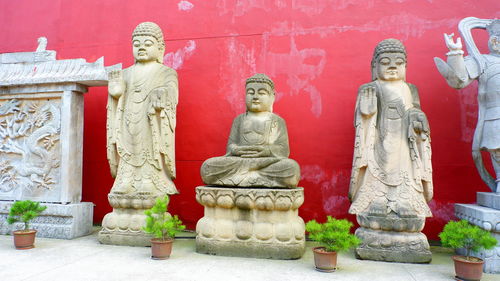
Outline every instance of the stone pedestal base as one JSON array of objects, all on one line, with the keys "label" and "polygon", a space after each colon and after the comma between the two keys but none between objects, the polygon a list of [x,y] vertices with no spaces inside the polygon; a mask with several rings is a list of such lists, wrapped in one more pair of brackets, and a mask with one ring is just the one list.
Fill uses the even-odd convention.
[{"label": "stone pedestal base", "polygon": [[429,249],[429,245],[426,236],[420,232],[399,232],[374,230],[361,227],[356,230],[356,234],[363,242],[355,251],[357,258],[361,259],[382,261],[412,263],[429,263],[432,258],[432,254]]},{"label": "stone pedestal base", "polygon": [[500,193],[484,192],[477,192],[477,204],[486,207],[498,210],[500,210]]},{"label": "stone pedestal base", "polygon": [[357,214],[357,220],[360,226],[355,233],[362,241],[361,245],[355,249],[357,258],[362,259],[382,261],[412,263],[429,263],[432,258],[428,241],[425,235],[421,232],[425,224],[425,217],[401,217],[392,212],[385,216],[378,216],[366,214]]},{"label": "stone pedestal base", "polygon": [[215,255],[279,259],[298,259],[303,255],[305,248],[305,228],[304,221],[298,215],[298,209],[304,202],[303,188],[281,189],[247,188],[201,186],[196,188],[196,200],[205,207],[204,216],[197,222],[196,252]]},{"label": "stone pedestal base", "polygon": [[[500,210],[491,207],[500,207],[499,198],[500,200],[500,195],[492,193],[479,192],[477,195],[477,201],[482,205],[491,206],[489,207],[481,206],[474,204],[455,204],[455,214],[457,218],[466,220],[473,224],[478,226],[492,233],[495,238],[500,242]],[[485,261],[483,269],[484,273],[500,273],[500,243],[492,250],[484,250],[473,254],[473,255],[482,259]],[[465,250],[458,250],[458,254],[464,254]]]},{"label": "stone pedestal base", "polygon": [[[30,223],[30,227],[37,230],[37,237],[67,239],[71,239],[87,235],[92,233],[93,210],[94,204],[89,202],[71,204],[57,204],[41,203],[48,208]],[[0,201],[0,234],[7,234],[14,230],[21,229],[24,227],[24,223],[16,223],[12,225],[8,225],[6,221],[10,208],[13,203],[12,201]]]},{"label": "stone pedestal base", "polygon": [[111,194],[108,195],[109,204],[113,207],[113,211],[105,215],[102,222],[102,229],[98,234],[99,243],[115,245],[138,246],[150,246],[151,235],[144,233],[141,227],[145,226],[145,216],[144,211],[151,208],[154,204],[157,196],[143,195],[129,195]]}]

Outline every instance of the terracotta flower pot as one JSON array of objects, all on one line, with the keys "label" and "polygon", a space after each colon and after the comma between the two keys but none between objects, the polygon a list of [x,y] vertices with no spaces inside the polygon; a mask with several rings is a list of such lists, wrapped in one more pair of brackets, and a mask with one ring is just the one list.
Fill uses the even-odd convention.
[{"label": "terracotta flower pot", "polygon": [[152,254],[151,258],[157,260],[163,260],[169,258],[172,250],[172,247],[173,239],[163,240],[158,238],[154,238],[152,239],[151,240],[151,248]]},{"label": "terracotta flower pot", "polygon": [[313,250],[316,269],[317,270],[323,272],[332,272],[336,270],[337,260],[337,252],[332,252],[326,251],[325,247],[316,247],[311,250]]},{"label": "terracotta flower pot", "polygon": [[483,271],[483,267],[484,261],[481,259],[472,256],[472,260],[468,260],[463,256],[451,256],[454,262],[456,277],[460,279],[458,280],[476,281],[480,280],[482,276]]},{"label": "terracotta flower pot", "polygon": [[17,249],[21,250],[34,248],[34,243],[37,230],[18,230],[13,232],[14,238],[14,244],[16,248]]}]

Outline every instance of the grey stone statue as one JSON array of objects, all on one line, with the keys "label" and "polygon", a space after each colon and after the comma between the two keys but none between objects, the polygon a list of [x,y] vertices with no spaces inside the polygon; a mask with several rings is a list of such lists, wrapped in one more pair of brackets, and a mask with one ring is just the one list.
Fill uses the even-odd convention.
[{"label": "grey stone statue", "polygon": [[286,123],[282,118],[272,112],[272,108],[275,97],[273,80],[263,74],[256,74],[246,80],[246,112],[236,117],[233,123],[227,146],[227,152],[224,156],[211,158],[205,161],[201,168],[201,175],[205,184],[210,185],[240,187],[263,187],[286,188],[296,187],[300,178],[300,167],[295,161],[288,158],[290,152],[289,147]]},{"label": "grey stone statue", "polygon": [[363,85],[359,88],[354,122],[356,131],[354,155],[349,194],[352,204],[348,212],[357,215],[357,220],[361,227],[355,232],[364,242],[355,251],[359,258],[377,260],[403,262],[430,262],[431,255],[426,237],[420,232],[424,226],[426,217],[433,216],[426,202],[431,201],[433,194],[430,137],[429,125],[426,116],[420,107],[419,95],[415,86],[406,82],[406,69],[407,55],[404,45],[397,39],[385,39],[376,46],[372,60],[372,82]]},{"label": "grey stone statue", "polygon": [[143,22],[136,27],[132,35],[132,47],[135,64],[123,70],[116,70],[109,73],[107,116],[107,153],[111,174],[116,179],[107,198],[114,210],[105,216],[102,223],[103,228],[99,234],[99,242],[107,244],[145,246],[150,245],[150,237],[142,231],[145,221],[144,209],[151,208],[158,197],[178,193],[173,181],[176,175],[175,162],[175,144],[176,108],[178,100],[178,81],[176,71],[162,64],[165,45],[162,32],[159,26],[151,22]]},{"label": "grey stone statue", "polygon": [[[450,50],[447,54],[447,62],[435,57],[436,66],[451,87],[458,89],[466,87],[474,80],[478,80],[479,84],[478,95],[478,120],[474,136],[472,147],[473,158],[477,169],[484,182],[490,187],[493,192],[500,193],[500,20],[484,19],[470,17],[462,20],[459,24],[459,30],[465,42],[468,53],[467,57],[463,57],[462,43],[460,38],[454,43],[453,38],[454,34],[444,34],[445,43]],[[487,29],[489,36],[488,47],[491,54],[481,54],[478,49],[471,35],[471,29]],[[481,154],[481,150],[485,150],[490,153],[496,176],[496,181],[485,168]]]}]

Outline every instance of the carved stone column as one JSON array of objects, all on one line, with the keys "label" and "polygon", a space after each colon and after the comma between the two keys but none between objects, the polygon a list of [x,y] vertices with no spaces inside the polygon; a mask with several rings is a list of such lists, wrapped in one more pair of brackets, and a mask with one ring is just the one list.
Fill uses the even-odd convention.
[{"label": "carved stone column", "polygon": [[298,259],[303,255],[305,247],[305,232],[304,221],[298,214],[298,209],[304,202],[303,188],[279,189],[249,188],[232,188],[205,186],[198,186],[196,190],[196,200],[205,207],[204,217],[199,220],[196,227],[197,234],[196,241],[196,251],[200,253],[228,256],[238,256],[258,258],[285,259]]},{"label": "carved stone column", "polygon": [[8,53],[0,54],[0,233],[5,234],[16,227],[7,226],[6,218],[13,200],[30,200],[42,202],[49,208],[31,223],[33,228],[38,230],[37,236],[44,237],[69,239],[92,233],[93,202],[81,202],[82,192],[83,101],[83,94],[87,92],[89,86],[107,85],[107,75],[102,58],[93,63],[88,63],[83,59],[56,60],[56,51],[47,51],[43,48],[36,52]]}]

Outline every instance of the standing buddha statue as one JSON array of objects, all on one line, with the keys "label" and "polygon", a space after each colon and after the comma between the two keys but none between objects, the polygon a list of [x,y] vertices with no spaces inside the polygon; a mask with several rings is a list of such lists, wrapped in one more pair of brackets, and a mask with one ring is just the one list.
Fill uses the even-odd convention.
[{"label": "standing buddha statue", "polygon": [[433,192],[429,125],[426,116],[421,110],[419,96],[415,86],[406,82],[406,69],[407,55],[404,45],[397,39],[385,39],[376,46],[372,61],[372,82],[362,85],[359,89],[356,103],[355,122],[356,131],[354,156],[349,193],[349,197],[352,202],[349,213],[357,215],[357,220],[361,227],[357,229],[356,235],[364,241],[356,250],[357,257],[364,259],[403,262],[429,262],[431,258],[428,242],[424,234],[420,233],[424,226],[426,217],[433,216],[427,204],[432,198]]},{"label": "standing buddha statue", "polygon": [[132,37],[133,52],[135,64],[124,70],[116,70],[109,73],[107,116],[107,154],[111,173],[115,180],[108,197],[110,203],[114,210],[103,218],[103,228],[99,237],[101,242],[111,244],[121,244],[140,245],[149,243],[141,228],[144,223],[144,210],[152,207],[156,198],[178,193],[173,181],[176,175],[175,164],[175,146],[176,108],[178,101],[178,83],[176,71],[162,64],[165,47],[162,31],[159,26],[151,22],[145,22],[138,25],[133,32]]}]

